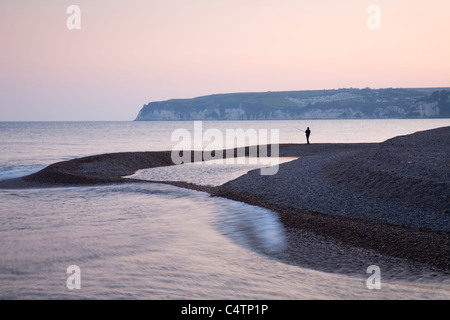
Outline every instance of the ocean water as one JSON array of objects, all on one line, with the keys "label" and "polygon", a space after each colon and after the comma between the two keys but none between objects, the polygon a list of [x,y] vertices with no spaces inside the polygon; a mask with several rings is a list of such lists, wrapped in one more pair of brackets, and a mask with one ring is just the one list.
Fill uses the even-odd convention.
[{"label": "ocean water", "polygon": [[[274,212],[234,201],[210,197],[205,193],[159,184],[129,184],[100,186],[13,190],[0,190],[0,299],[371,299],[450,299],[450,278],[446,275],[426,272],[405,277],[404,273],[396,279],[395,272],[402,273],[401,266],[385,278],[385,268],[381,265],[382,285],[381,290],[369,290],[365,284],[369,276],[365,267],[351,274],[343,274],[338,271],[346,262],[331,256],[322,259],[336,263],[337,272],[327,272],[288,263],[284,254],[290,232],[284,229]],[[18,177],[37,171],[54,162],[95,154],[112,152],[170,150],[178,142],[171,140],[172,131],[182,128],[194,133],[194,124],[190,122],[96,122],[12,123],[0,122],[0,180]],[[265,121],[202,122],[203,130],[214,128],[224,132],[228,129],[279,129],[281,143],[304,143],[304,133],[299,131],[309,125],[312,131],[311,142],[380,142],[395,136],[450,125],[450,119],[434,120]],[[200,171],[205,184],[222,183],[255,167],[244,165],[226,167],[215,165]],[[152,173],[164,180],[166,176],[186,180],[199,175],[197,166],[187,165]],[[67,268],[73,265],[80,267],[80,289],[69,290]],[[314,245],[314,238],[309,236],[308,246]],[[220,180],[208,179],[220,175]],[[367,268],[374,261],[367,260]]]}]

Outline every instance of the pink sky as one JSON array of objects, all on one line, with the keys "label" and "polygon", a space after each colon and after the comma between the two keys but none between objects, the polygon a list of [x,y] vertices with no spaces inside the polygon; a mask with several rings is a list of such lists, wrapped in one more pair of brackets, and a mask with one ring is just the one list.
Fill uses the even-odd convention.
[{"label": "pink sky", "polygon": [[[450,87],[450,0],[410,1],[319,0],[313,1],[287,0],[128,0],[39,0],[9,0],[0,2],[0,121],[59,120],[133,120],[142,106],[148,102],[176,98],[188,98],[215,93],[325,89],[349,87]],[[69,30],[66,25],[66,9],[73,3],[81,8],[81,30]],[[377,5],[381,10],[381,30],[369,30],[365,24],[370,15],[365,10],[371,5]]]}]

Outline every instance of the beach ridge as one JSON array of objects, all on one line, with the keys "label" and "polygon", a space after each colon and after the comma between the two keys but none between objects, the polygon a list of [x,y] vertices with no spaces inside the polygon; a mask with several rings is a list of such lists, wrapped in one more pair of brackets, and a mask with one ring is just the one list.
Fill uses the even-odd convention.
[{"label": "beach ridge", "polygon": [[[186,182],[152,181],[205,192],[213,196],[226,198],[269,209],[277,213],[283,225],[291,230],[312,232],[349,245],[374,250],[382,254],[428,265],[446,271],[450,269],[449,260],[450,234],[449,217],[450,163],[449,156],[450,126],[395,138],[382,143],[324,144],[279,144],[279,157],[299,157],[299,159],[281,165],[278,174],[271,176],[261,176],[258,169],[218,187],[202,186]],[[36,173],[22,178],[0,181],[0,189],[139,182],[144,183],[153,182],[126,178],[141,169],[173,165],[170,150],[149,152],[124,152],[91,156],[55,163]],[[245,147],[245,154],[248,155],[249,147]],[[394,188],[386,190],[391,183]],[[430,188],[423,188],[431,183]]]}]

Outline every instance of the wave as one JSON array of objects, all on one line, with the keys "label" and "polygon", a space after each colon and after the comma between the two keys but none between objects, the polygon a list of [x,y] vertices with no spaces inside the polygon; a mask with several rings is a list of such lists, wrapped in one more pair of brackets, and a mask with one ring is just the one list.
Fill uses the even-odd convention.
[{"label": "wave", "polygon": [[242,203],[227,200],[226,210],[220,210],[218,228],[223,234],[233,240],[239,245],[262,253],[271,254],[282,251],[286,248],[286,238],[283,226],[280,222],[277,215],[272,211]]},{"label": "wave", "polygon": [[32,174],[41,170],[46,167],[45,166],[39,165],[34,165],[30,166],[8,167],[4,167],[0,168],[0,181],[5,180],[23,177]]}]

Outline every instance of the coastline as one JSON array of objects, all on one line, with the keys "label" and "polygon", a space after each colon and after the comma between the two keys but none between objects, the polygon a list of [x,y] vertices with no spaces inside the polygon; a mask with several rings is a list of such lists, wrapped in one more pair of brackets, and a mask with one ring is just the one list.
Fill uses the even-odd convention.
[{"label": "coastline", "polygon": [[[218,187],[211,187],[182,182],[147,181],[123,178],[141,169],[173,165],[170,151],[152,152],[129,152],[97,155],[56,163],[34,174],[24,177],[0,182],[0,188],[6,189],[118,183],[162,183],[205,192],[213,196],[222,197],[270,209],[278,214],[281,222],[290,232],[293,249],[296,236],[303,232],[309,232],[349,246],[371,250],[384,255],[426,265],[446,272],[450,271],[449,258],[449,217],[448,208],[450,196],[442,199],[432,196],[439,191],[446,197],[450,186],[448,173],[450,163],[446,155],[450,154],[446,141],[450,141],[450,126],[391,139],[379,144],[279,144],[280,157],[302,157],[297,160],[281,165],[279,173],[274,176],[260,176],[258,170],[252,171],[241,177]],[[368,205],[380,205],[385,215],[378,214],[377,209],[363,213],[358,206]],[[405,171],[399,170],[407,164],[412,165],[416,160],[418,165]],[[316,184],[309,195],[305,195],[304,188],[310,187]],[[415,220],[420,220],[422,225],[414,225]],[[409,218],[409,209],[416,213]],[[385,186],[395,184],[394,190]],[[425,163],[418,161],[426,157]],[[248,156],[249,147],[244,149]],[[384,163],[393,158],[390,163]]]}]

